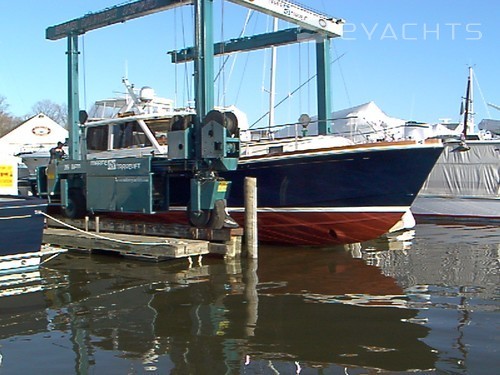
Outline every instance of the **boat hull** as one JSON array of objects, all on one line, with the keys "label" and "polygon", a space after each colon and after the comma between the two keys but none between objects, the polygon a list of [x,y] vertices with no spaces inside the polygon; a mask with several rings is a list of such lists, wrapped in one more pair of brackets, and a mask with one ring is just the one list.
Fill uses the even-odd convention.
[{"label": "boat hull", "polygon": [[[338,147],[241,158],[237,170],[220,174],[232,183],[227,206],[230,214],[240,226],[244,226],[245,178],[252,177],[257,179],[258,233],[259,242],[284,245],[327,246],[360,242],[376,238],[390,231],[409,209],[420,189],[443,149],[441,143],[418,144],[414,142],[392,142]],[[169,195],[169,212],[159,212],[153,215],[111,212],[105,215],[134,220],[181,224],[188,224],[186,210],[190,198],[189,179],[179,178],[173,183]],[[156,165],[153,159],[153,168],[160,174],[161,164]]]},{"label": "boat hull", "polygon": [[423,196],[416,199],[411,209],[412,213],[421,221],[432,220],[452,222],[454,221],[461,222],[484,222],[489,224],[500,223],[500,198],[495,199],[458,197],[439,197]]},{"label": "boat hull", "polygon": [[467,141],[465,147],[458,142],[451,142],[445,145],[444,151],[434,167],[420,192],[411,209],[415,216],[421,220],[430,219],[453,221],[477,221],[500,222],[500,192],[499,188],[500,174],[500,140],[491,140],[487,141]]},{"label": "boat hull", "polygon": [[[250,157],[241,158],[236,171],[225,172],[221,175],[232,182],[230,195],[227,204],[230,215],[242,226],[244,225],[244,186],[246,177],[254,177],[257,181],[258,230],[259,243],[287,245],[327,246],[360,242],[376,238],[390,231],[409,209],[420,189],[443,149],[439,141],[423,145],[412,142],[395,142],[351,146],[286,153],[268,156]],[[185,210],[189,197],[189,187],[186,182],[180,181],[170,193],[171,204],[169,212],[152,215],[134,215],[138,220],[159,221],[166,223],[187,223]],[[119,215],[131,218],[127,213]]]},{"label": "boat hull", "polygon": [[402,217],[412,204],[417,194],[442,151],[442,146],[438,143],[420,145],[413,142],[402,142],[340,147],[334,150],[315,150],[314,152],[241,159],[237,170],[224,175],[233,183],[228,205],[232,215],[239,223],[243,224],[244,177],[256,177],[258,186],[258,222],[259,240],[266,243],[321,246],[361,242],[378,237],[389,231]]},{"label": "boat hull", "polygon": [[44,200],[32,197],[10,196],[0,196],[0,257],[10,257],[25,254],[39,252],[41,247],[44,224],[44,216],[39,212],[46,212],[47,202]]}]

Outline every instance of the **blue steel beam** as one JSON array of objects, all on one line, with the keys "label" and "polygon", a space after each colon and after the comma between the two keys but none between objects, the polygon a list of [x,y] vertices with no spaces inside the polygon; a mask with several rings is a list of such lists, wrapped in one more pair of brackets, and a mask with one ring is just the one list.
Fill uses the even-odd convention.
[{"label": "blue steel beam", "polygon": [[328,119],[331,117],[331,98],[330,75],[330,38],[324,38],[316,42],[316,54],[317,76],[317,89],[318,123],[318,135],[327,135],[330,131],[330,123]]},{"label": "blue steel beam", "polygon": [[68,119],[69,141],[68,147],[69,149],[69,157],[73,160],[80,160],[81,156],[79,140],[79,99],[78,76],[78,35],[67,35],[68,48],[67,52],[68,74]]},{"label": "blue steel beam", "polygon": [[196,111],[201,121],[214,106],[214,90],[213,83],[214,79],[213,66],[213,0],[196,0],[195,7],[195,37],[198,48],[197,55],[195,62],[195,88],[197,95]]},{"label": "blue steel beam", "polygon": [[[228,41],[216,43],[213,47],[214,55],[220,55],[261,49],[273,46],[279,46],[299,42],[312,40],[318,37],[317,32],[299,28],[288,29],[246,37],[232,39]],[[173,63],[180,63],[195,60],[196,56],[196,52],[194,46],[176,51],[169,51]]]},{"label": "blue steel beam", "polygon": [[141,0],[130,3],[116,6],[95,13],[91,13],[79,18],[57,25],[46,28],[46,39],[53,40],[57,40],[72,35],[80,35],[92,30],[119,23],[169,9],[185,5],[192,4],[194,0]]}]

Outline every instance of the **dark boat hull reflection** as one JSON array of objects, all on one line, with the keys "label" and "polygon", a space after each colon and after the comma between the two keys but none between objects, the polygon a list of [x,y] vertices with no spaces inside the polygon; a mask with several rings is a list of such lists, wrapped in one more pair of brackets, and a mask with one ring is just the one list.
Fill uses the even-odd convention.
[{"label": "dark boat hull reflection", "polygon": [[[371,266],[343,251],[323,251],[319,257],[317,250],[273,250],[263,252],[257,271],[254,263],[226,263],[218,259],[206,258],[203,264],[189,268],[185,262],[147,264],[93,255],[63,254],[51,262],[51,269],[42,269],[43,288],[37,292],[42,299],[41,304],[32,306],[28,315],[0,310],[0,322],[9,321],[11,329],[0,333],[4,363],[17,363],[17,367],[7,367],[6,371],[31,371],[35,368],[16,356],[16,337],[26,334],[34,345],[58,359],[57,365],[45,364],[44,370],[80,371],[149,371],[154,368],[164,373],[216,374],[245,372],[247,366],[259,366],[260,361],[276,361],[288,368],[296,362],[312,371],[348,366],[398,371],[433,368],[436,358],[434,351],[420,340],[428,334],[427,327],[412,322],[419,310],[407,308],[403,292],[394,279],[382,275],[376,267]],[[47,345],[58,332],[69,337],[67,342]],[[34,316],[43,323],[15,330]],[[61,352],[59,345],[73,349]],[[294,267],[302,266],[302,273]]]}]

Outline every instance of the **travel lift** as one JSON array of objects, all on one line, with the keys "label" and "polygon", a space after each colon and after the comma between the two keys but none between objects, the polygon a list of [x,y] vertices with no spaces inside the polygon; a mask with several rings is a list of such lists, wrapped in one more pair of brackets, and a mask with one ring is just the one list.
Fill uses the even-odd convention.
[{"label": "travel lift", "polygon": [[[327,122],[330,112],[329,66],[330,62],[330,38],[342,36],[344,21],[320,14],[286,0],[228,0],[234,3],[298,25],[300,27],[213,44],[213,0],[140,0],[116,6],[47,28],[45,37],[51,41],[67,37],[69,149],[69,158],[48,167],[46,173],[39,173],[39,190],[53,203],[60,203],[69,217],[82,217],[87,212],[103,212],[152,213],[168,211],[170,206],[169,198],[170,184],[179,181],[179,177],[190,178],[190,201],[188,207],[188,217],[192,225],[200,227],[221,228],[228,219],[225,212],[225,201],[229,193],[230,181],[223,181],[218,175],[218,171],[228,171],[237,169],[239,154],[239,139],[229,132],[224,114],[214,110],[213,63],[215,55],[252,50],[308,40],[316,40],[318,107],[319,134],[327,134]],[[87,160],[82,148],[82,132],[87,115],[79,107],[78,68],[78,36],[89,31],[184,5],[194,5],[195,47],[170,52],[174,63],[194,60],[195,114],[192,125],[186,129],[169,132],[169,139],[173,138],[179,147],[169,155],[168,159],[150,155],[137,158]],[[159,177],[161,189],[156,188]]]}]

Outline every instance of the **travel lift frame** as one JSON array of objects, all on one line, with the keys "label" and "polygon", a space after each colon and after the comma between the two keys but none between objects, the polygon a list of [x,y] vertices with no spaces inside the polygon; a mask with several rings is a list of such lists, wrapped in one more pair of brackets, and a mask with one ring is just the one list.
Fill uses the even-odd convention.
[{"label": "travel lift frame", "polygon": [[[224,127],[224,114],[214,112],[213,65],[214,55],[251,50],[316,39],[318,115],[319,134],[327,134],[330,111],[330,38],[342,36],[344,21],[321,14],[285,0],[227,0],[236,4],[253,9],[298,25],[298,28],[279,31],[213,44],[213,0],[140,0],[134,2],[116,6],[47,28],[46,38],[53,41],[67,37],[69,151],[69,158],[47,168],[48,181],[39,181],[39,186],[51,202],[60,201],[69,217],[83,216],[87,211],[130,212],[152,213],[169,210],[169,178],[164,176],[166,183],[159,194],[163,195],[160,206],[153,204],[154,176],[161,167],[190,178],[190,200],[188,216],[194,226],[217,228],[223,225],[226,199],[229,191],[230,182],[218,178],[217,171],[236,170],[239,156],[239,140]],[[185,5],[194,5],[195,47],[170,52],[173,62],[194,61],[195,110],[196,114],[192,126],[185,130],[174,131],[169,134],[185,152],[169,152],[168,162],[155,160],[154,154],[146,157],[87,161],[82,149],[81,131],[86,120],[79,108],[78,65],[78,36],[92,30]],[[134,171],[117,168],[120,163],[134,166]],[[108,197],[103,198],[103,190],[114,197],[110,202]]]}]

